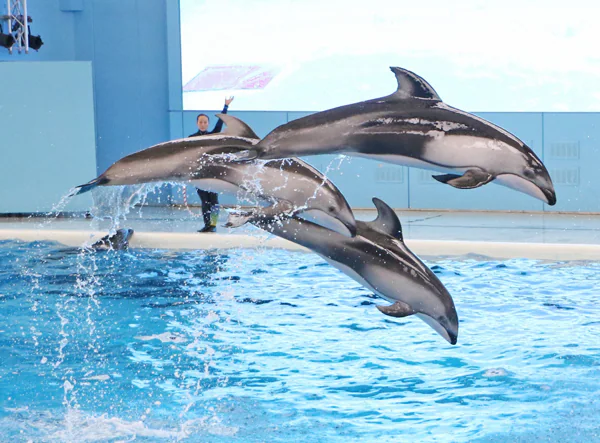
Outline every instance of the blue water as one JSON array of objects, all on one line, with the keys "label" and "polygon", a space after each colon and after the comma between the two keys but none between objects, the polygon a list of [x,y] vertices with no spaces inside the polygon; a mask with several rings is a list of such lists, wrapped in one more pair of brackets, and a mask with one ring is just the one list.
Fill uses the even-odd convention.
[{"label": "blue water", "polygon": [[48,243],[1,242],[0,247],[0,430],[1,441],[111,441],[267,442],[430,441],[448,442],[557,441],[600,441],[600,263],[552,263],[527,260],[493,261],[477,257],[426,260],[453,295],[461,322],[458,345],[453,347],[417,318],[393,319],[383,316],[373,305],[382,301],[314,255],[281,251],[176,252],[143,250],[90,254]]}]

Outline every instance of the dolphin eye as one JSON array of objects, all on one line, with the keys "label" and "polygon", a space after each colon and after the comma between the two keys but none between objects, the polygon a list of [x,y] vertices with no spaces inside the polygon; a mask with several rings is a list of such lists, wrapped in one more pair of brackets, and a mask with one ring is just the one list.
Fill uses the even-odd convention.
[{"label": "dolphin eye", "polygon": [[329,206],[328,209],[329,212],[335,212],[335,207],[333,206]]},{"label": "dolphin eye", "polygon": [[524,176],[528,178],[534,178],[535,176],[535,172],[533,168],[528,167],[524,169]]}]

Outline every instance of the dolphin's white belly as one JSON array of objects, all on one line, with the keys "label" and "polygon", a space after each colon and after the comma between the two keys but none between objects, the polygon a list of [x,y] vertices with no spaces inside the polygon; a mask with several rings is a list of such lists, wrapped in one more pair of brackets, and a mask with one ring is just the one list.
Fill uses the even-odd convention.
[{"label": "dolphin's white belly", "polygon": [[341,263],[333,260],[320,254],[319,255],[326,261],[331,265],[345,274],[354,280],[374,293],[385,299],[387,299],[374,288],[361,276],[358,273],[348,266]]},{"label": "dolphin's white belly", "polygon": [[434,137],[425,143],[421,159],[426,162],[441,165],[448,168],[463,170],[469,169],[469,167],[475,166],[493,173],[518,170],[523,161],[523,154],[515,148],[502,141],[480,137],[460,135],[445,135]]},{"label": "dolphin's white belly", "polygon": [[[404,302],[423,315],[418,316],[442,335],[447,337],[447,334],[442,327],[433,320],[426,314],[440,316],[445,313],[445,307],[438,293],[419,282],[419,278],[417,274],[413,275],[403,275],[382,267],[375,264],[367,272],[366,278],[359,274],[353,269],[346,265],[318,254],[333,266],[351,278],[382,298],[392,303],[399,301]],[[368,281],[377,282],[379,289],[375,289]]]},{"label": "dolphin's white belly", "polygon": [[[422,301],[417,298],[412,298],[400,297],[397,293],[399,289],[406,289],[405,285],[410,283],[407,279],[402,276],[396,276],[396,279],[401,278],[403,283],[402,285],[390,280],[391,272],[382,268],[375,263],[369,272],[370,276],[369,280],[377,281],[380,288],[377,289],[372,286],[367,279],[345,264],[338,262],[321,255],[327,262],[363,286],[382,298],[391,302],[402,301],[412,306]],[[411,294],[410,290],[402,291]],[[392,287],[387,287],[389,282]]]},{"label": "dolphin's white belly", "polygon": [[479,137],[459,135],[446,135],[441,131],[435,131],[437,135],[425,143],[423,151],[420,157],[410,157],[391,154],[364,154],[356,152],[349,152],[345,154],[398,165],[442,172],[464,173],[468,169],[474,166],[481,168],[493,173],[516,171],[522,170],[523,155],[520,151],[501,141]]},{"label": "dolphin's white belly", "polygon": [[404,264],[404,272],[400,271],[397,266],[384,267],[375,265],[369,268],[365,273],[366,280],[374,282],[378,287],[378,293],[388,300],[393,301],[401,301],[409,305],[418,312],[430,312],[437,309],[441,314],[445,309],[437,291],[430,286],[424,283],[423,278],[419,273],[415,271],[412,265],[408,266]]}]

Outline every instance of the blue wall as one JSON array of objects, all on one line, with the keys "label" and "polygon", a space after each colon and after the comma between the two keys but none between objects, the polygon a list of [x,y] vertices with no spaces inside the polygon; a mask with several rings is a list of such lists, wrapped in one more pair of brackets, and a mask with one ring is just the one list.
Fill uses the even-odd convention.
[{"label": "blue wall", "polygon": [[[45,43],[38,53],[8,55],[7,51],[0,48],[0,61],[88,61],[92,63],[96,136],[97,171],[102,172],[113,162],[128,154],[165,140],[186,136],[193,132],[195,115],[201,111],[212,115],[220,110],[183,111],[181,91],[181,71],[179,5],[178,0],[29,0],[29,13],[33,18],[32,33],[41,35]],[[595,166],[600,157],[599,139],[600,113],[478,113],[484,117],[513,132],[531,146],[545,161],[556,185],[558,204],[550,208],[528,196],[494,185],[470,191],[460,191],[433,181],[429,172],[359,159],[345,160],[341,169],[328,173],[354,207],[371,207],[370,198],[377,195],[398,208],[581,211],[600,212],[600,200],[594,196],[600,182]],[[235,112],[235,100],[230,113],[244,119],[261,137],[280,124],[307,114],[294,112]],[[316,157],[307,160],[322,170],[331,163],[332,157]],[[160,201],[180,201],[179,191],[172,195],[167,186]]]},{"label": "blue wall", "polygon": [[[0,63],[0,78],[10,82],[10,88],[0,88],[0,141],[2,148],[0,155],[0,213],[18,213],[49,212],[73,186],[87,182],[95,173],[95,142],[91,66],[89,62],[19,62],[13,63]],[[68,206],[58,208],[65,211],[83,211],[90,207],[92,201],[89,194],[70,199]]]},{"label": "blue wall", "polygon": [[[31,51],[26,55],[13,51],[13,56],[0,47],[0,61],[88,61],[92,62],[95,109],[97,157],[97,168],[100,173],[121,157],[156,143],[167,140],[170,135],[169,127],[167,74],[166,2],[161,0],[30,0],[28,4],[29,14],[33,19],[31,26],[32,35],[41,35],[44,43],[39,52]],[[6,6],[4,1],[0,8],[4,14]]]}]

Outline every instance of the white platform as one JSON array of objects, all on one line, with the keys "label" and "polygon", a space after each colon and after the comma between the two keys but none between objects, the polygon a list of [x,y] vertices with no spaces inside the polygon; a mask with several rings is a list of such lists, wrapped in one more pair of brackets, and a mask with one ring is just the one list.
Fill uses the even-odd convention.
[{"label": "white platform", "polygon": [[[496,258],[523,258],[557,260],[600,260],[600,215],[505,213],[477,213],[398,211],[407,245],[419,256],[462,256],[468,254],[476,254]],[[217,234],[200,234],[195,231],[203,226],[198,207],[190,211],[179,208],[147,208],[136,208],[120,226],[134,229],[135,233],[130,244],[133,248],[179,249],[280,248],[292,250],[306,250],[300,246],[265,233],[251,226],[233,230],[220,228]],[[69,246],[79,246],[96,240],[107,233],[111,222],[73,218],[46,219],[32,218],[0,218],[0,239],[17,239],[25,241],[44,240],[56,241]],[[358,211],[357,218],[364,220],[374,219],[375,213],[371,211]]]},{"label": "white platform", "polygon": [[[547,243],[460,241],[406,239],[406,245],[419,256],[463,256],[467,254],[477,254],[499,259],[520,258],[551,260],[600,260],[600,245],[557,243]],[[261,235],[219,234],[206,235],[197,233],[153,232],[135,232],[129,247],[140,248],[183,250],[249,248],[276,248],[308,252],[307,249],[286,240],[272,236],[266,237]],[[78,246],[89,244],[105,235],[104,231],[6,229],[0,231],[0,239],[15,239],[25,241],[40,241],[44,240],[55,241],[67,246]]]}]

